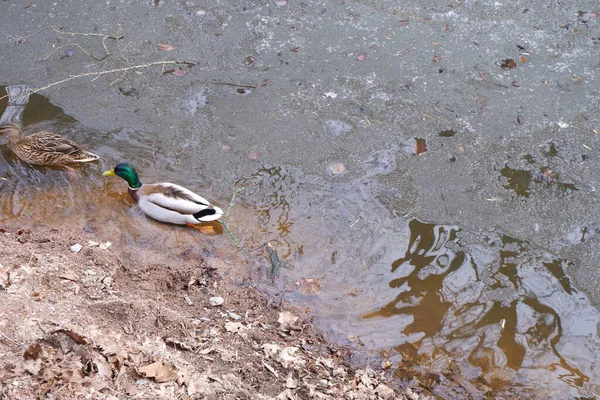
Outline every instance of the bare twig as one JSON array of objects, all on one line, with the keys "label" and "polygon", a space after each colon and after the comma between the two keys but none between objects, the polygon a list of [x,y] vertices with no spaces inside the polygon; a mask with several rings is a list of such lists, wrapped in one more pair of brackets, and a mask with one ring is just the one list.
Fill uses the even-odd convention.
[{"label": "bare twig", "polygon": [[504,88],[508,88],[508,85],[501,84],[490,80],[486,77],[485,73],[481,72],[480,73],[479,75],[482,80],[482,81],[493,84],[500,87]]},{"label": "bare twig", "polygon": [[157,152],[160,151],[160,146],[156,146],[155,148],[156,141],[155,140],[152,144],[152,152],[153,162],[153,166],[156,167],[156,161],[157,163],[156,156]]},{"label": "bare twig", "polygon": [[121,57],[125,62],[129,63],[129,60],[125,57],[124,52],[127,48],[132,42],[127,43],[123,48],[120,47],[120,43],[118,40],[116,43],[120,53]]},{"label": "bare twig", "polygon": [[18,41],[23,40],[36,35],[46,30],[50,29],[60,34],[71,36],[98,36],[103,38],[103,41],[107,39],[119,40],[123,38],[123,36],[108,35],[100,33],[88,33],[72,32],[64,31],[51,25],[49,25],[36,31],[30,34],[23,36],[19,36],[19,37],[8,34],[6,35],[13,39]]},{"label": "bare twig", "polygon": [[122,81],[127,79],[128,80],[126,77],[126,70],[125,73],[124,71],[120,77],[116,79],[111,82],[110,82],[109,86],[111,86],[111,87],[116,84]]},{"label": "bare twig", "polygon": [[230,212],[230,211],[234,205],[235,199],[236,201],[237,194],[246,189],[246,187],[238,187],[236,186],[230,200],[228,207],[224,216],[224,218],[227,218]]},{"label": "bare twig", "polygon": [[417,17],[414,16],[400,10],[394,10],[393,13],[398,13],[415,20],[420,21],[424,23],[430,23],[428,20]]},{"label": "bare twig", "polygon": [[0,335],[4,337],[5,339],[13,344],[18,346],[20,344],[18,343],[14,340],[9,337],[1,331],[0,330]]},{"label": "bare twig", "polygon": [[57,48],[43,58],[45,60],[56,51],[64,47],[73,46],[77,47],[86,55],[100,62],[111,54],[105,42],[109,39],[114,40],[118,42],[123,36],[110,35],[99,33],[92,33],[72,32],[64,31],[51,25],[47,26],[27,35],[18,37],[8,34],[6,35],[20,43],[29,38],[49,29],[62,35],[73,36],[94,36],[102,38],[102,43],[105,53],[103,57],[99,58],[93,55],[89,52],[83,49],[80,45],[76,43],[64,45]]},{"label": "bare twig", "polygon": [[[180,64],[191,66],[198,64],[195,62],[179,60],[169,60],[167,61],[158,61],[126,67],[79,74],[70,76],[61,80],[49,84],[39,88],[33,89],[30,94],[41,92],[50,88],[70,81],[76,79],[92,76],[96,77],[93,80],[105,75],[151,67],[159,65]],[[0,97],[1,100],[9,96],[7,95]]]},{"label": "bare twig", "polygon": [[211,82],[212,84],[219,85],[233,86],[237,87],[250,88],[256,88],[260,87],[265,86],[271,82],[268,80],[264,82],[259,84],[254,85],[244,84],[239,84],[227,82],[219,82],[215,81]]},{"label": "bare twig", "polygon": [[245,187],[236,186],[232,195],[227,209],[223,217],[223,221],[218,221],[221,223],[233,242],[235,247],[239,249],[240,248],[238,239],[233,233],[229,227],[227,221],[230,211],[234,205],[237,195],[237,194],[245,189]]},{"label": "bare twig", "polygon": [[61,49],[68,47],[76,47],[80,49],[85,55],[97,61],[101,61],[107,57],[110,53],[105,54],[103,57],[99,58],[90,53],[83,48],[83,47],[76,43],[69,43],[71,44],[67,44],[57,47],[51,52],[42,58],[42,62],[48,59],[52,54]]}]

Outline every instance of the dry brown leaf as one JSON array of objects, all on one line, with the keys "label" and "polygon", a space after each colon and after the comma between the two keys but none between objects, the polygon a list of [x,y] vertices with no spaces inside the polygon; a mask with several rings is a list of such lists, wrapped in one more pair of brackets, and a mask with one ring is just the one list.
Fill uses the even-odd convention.
[{"label": "dry brown leaf", "polygon": [[174,45],[168,44],[157,44],[157,48],[162,51],[172,51],[178,49],[179,47]]},{"label": "dry brown leaf", "polygon": [[59,332],[63,333],[73,340],[76,343],[82,345],[88,344],[88,340],[86,338],[70,329],[66,328],[62,328],[57,330],[54,332]]},{"label": "dry brown leaf", "polygon": [[165,343],[177,349],[181,350],[194,351],[194,349],[192,345],[188,344],[176,339],[167,337],[168,338],[164,338]]},{"label": "dry brown leaf", "polygon": [[40,344],[36,343],[37,344],[30,345],[25,351],[23,357],[26,360],[35,360],[39,358],[42,353],[42,348]]},{"label": "dry brown leaf", "polygon": [[178,76],[183,76],[187,75],[187,70],[177,67],[165,72],[165,74],[170,74]]},{"label": "dry brown leaf", "polygon": [[66,272],[64,273],[59,275],[59,278],[71,281],[76,282],[80,279],[78,277],[75,273],[71,272]]},{"label": "dry brown leaf", "polygon": [[278,344],[270,344],[266,343],[268,344],[264,344],[261,346],[263,349],[264,353],[268,358],[277,354],[281,348]]},{"label": "dry brown leaf", "polygon": [[303,360],[298,357],[294,355],[300,348],[291,346],[293,347],[287,347],[282,350],[279,355],[280,362],[286,369],[291,364],[303,364],[305,360]]},{"label": "dry brown leaf", "polygon": [[426,145],[425,139],[417,138],[415,138],[416,142],[414,154],[418,156],[426,152],[427,152],[428,149]]},{"label": "dry brown leaf", "polygon": [[176,380],[178,375],[178,371],[173,364],[161,360],[137,369],[137,372],[147,378],[154,378],[155,381],[159,383],[167,382]]},{"label": "dry brown leaf", "polygon": [[274,376],[278,378],[279,376],[278,372],[270,365],[264,361],[262,363]]},{"label": "dry brown leaf", "polygon": [[227,322],[225,325],[225,329],[229,332],[234,332],[234,333],[242,331],[244,329],[244,325],[242,323],[238,322]]},{"label": "dry brown leaf", "polygon": [[295,316],[290,312],[288,311],[284,311],[279,313],[278,323],[282,325],[291,325],[295,323],[298,319],[299,318]]}]

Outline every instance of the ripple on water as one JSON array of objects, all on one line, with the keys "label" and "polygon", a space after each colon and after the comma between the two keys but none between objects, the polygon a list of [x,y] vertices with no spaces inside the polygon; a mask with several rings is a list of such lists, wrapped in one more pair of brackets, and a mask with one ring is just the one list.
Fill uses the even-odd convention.
[{"label": "ripple on water", "polygon": [[[257,215],[248,217],[248,231],[240,231],[243,246],[248,250],[259,249],[268,241],[277,241],[283,258],[295,264],[295,270],[283,271],[280,286],[307,279],[319,279],[321,290],[308,296],[296,293],[288,295],[311,305],[320,316],[323,327],[330,327],[333,337],[363,343],[370,351],[393,350],[397,375],[430,379],[433,373],[459,383],[461,394],[480,397],[493,392],[495,396],[566,399],[589,393],[591,383],[600,381],[600,342],[597,329],[600,315],[564,272],[568,262],[510,236],[496,232],[473,233],[452,225],[439,225],[412,220],[392,219],[376,198],[384,190],[369,167],[362,178],[340,183],[302,174],[300,170],[287,167],[271,167],[263,169],[243,183],[248,187],[240,195],[242,204],[255,207]],[[452,395],[442,381],[436,381],[434,387],[439,395]],[[373,167],[382,153],[376,152],[370,158]]]},{"label": "ripple on water", "polygon": [[[400,326],[395,349],[406,361],[417,361],[425,357],[431,362],[451,355],[453,362],[458,364],[464,376],[484,378],[475,382],[470,389],[483,394],[491,388],[497,393],[526,395],[532,398],[571,398],[583,394],[587,383],[600,380],[597,370],[600,360],[597,349],[600,344],[597,328],[600,316],[584,294],[578,291],[564,272],[567,261],[553,256],[526,243],[502,234],[488,233],[467,239],[459,227],[427,224],[414,219],[409,222],[410,239],[405,248],[405,254],[391,263],[391,271],[400,275],[390,281],[386,294],[396,293],[393,298],[363,315],[364,320],[396,319],[400,316],[409,316],[411,322]],[[397,374],[423,373],[405,365],[398,369]],[[371,334],[371,340],[377,344],[377,335]],[[544,383],[543,389],[538,386],[541,378]],[[413,354],[418,348],[418,360]],[[394,329],[394,323],[387,329]]]}]

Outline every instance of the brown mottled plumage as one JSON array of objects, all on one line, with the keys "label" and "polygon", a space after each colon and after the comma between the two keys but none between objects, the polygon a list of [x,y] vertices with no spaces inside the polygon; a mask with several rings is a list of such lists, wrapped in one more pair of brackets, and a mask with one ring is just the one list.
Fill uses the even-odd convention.
[{"label": "brown mottled plumage", "polygon": [[8,134],[9,138],[8,147],[16,154],[18,158],[27,163],[35,165],[47,165],[63,166],[67,164],[89,162],[99,159],[98,156],[85,150],[78,144],[53,133],[44,131],[32,134],[27,136],[23,136],[20,128],[14,124],[0,125],[0,135]]}]

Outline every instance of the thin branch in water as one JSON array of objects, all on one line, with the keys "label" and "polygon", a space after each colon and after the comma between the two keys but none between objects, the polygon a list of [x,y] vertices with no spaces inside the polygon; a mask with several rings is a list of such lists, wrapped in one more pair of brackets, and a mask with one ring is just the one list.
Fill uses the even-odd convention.
[{"label": "thin branch in water", "polygon": [[85,55],[97,61],[101,61],[103,60],[111,54],[109,53],[105,54],[103,57],[99,58],[90,53],[83,48],[83,47],[76,43],[69,43],[71,44],[67,44],[57,47],[51,52],[42,58],[42,61],[46,61],[53,54],[59,50],[68,47],[76,47],[80,49]]},{"label": "thin branch in water", "polygon": [[223,226],[227,233],[231,239],[235,247],[238,249],[240,248],[239,241],[235,235],[229,227],[227,222],[229,214],[234,205],[237,195],[242,191],[246,189],[245,187],[240,187],[236,186],[232,195],[226,211],[223,217],[223,220],[219,221]]},{"label": "thin branch in water", "polygon": [[235,189],[231,197],[228,207],[224,216],[225,220],[227,218],[231,209],[233,208],[235,200],[236,200],[237,194],[246,189],[246,187],[235,187]]},{"label": "thin branch in water", "polygon": [[121,41],[117,41],[116,43],[121,57],[126,63],[129,63],[129,60],[125,57],[124,52],[131,43],[133,43],[133,41],[131,41],[128,43],[122,48],[121,49],[120,42]]},{"label": "thin branch in water", "polygon": [[109,39],[114,40],[118,43],[119,40],[123,38],[123,36],[109,35],[98,33],[92,33],[72,32],[64,31],[51,25],[49,25],[30,34],[18,37],[8,34],[6,35],[20,43],[21,43],[27,39],[44,31],[50,29],[59,34],[70,36],[91,36],[102,37],[102,43],[105,53],[103,57],[99,58],[93,55],[89,52],[83,49],[83,47],[76,43],[64,45],[57,48],[45,56],[42,60],[47,60],[50,55],[60,49],[69,46],[74,46],[79,48],[83,53],[97,61],[101,61],[111,54],[105,42]]},{"label": "thin branch in water", "polygon": [[232,241],[236,249],[240,249],[239,241],[235,235],[229,227],[229,226],[226,221],[219,221],[223,226],[228,235]]},{"label": "thin branch in water", "polygon": [[[92,81],[102,76],[110,74],[146,68],[159,65],[182,64],[189,66],[197,65],[196,62],[181,60],[170,60],[166,61],[158,61],[126,67],[79,74],[70,76],[61,80],[49,84],[39,88],[33,89],[29,94],[37,93],[58,85],[68,82],[72,80],[91,76],[95,77]],[[6,95],[1,97],[0,100],[9,97]]]},{"label": "thin branch in water", "polygon": [[212,84],[219,85],[224,85],[237,87],[250,88],[256,88],[260,87],[265,86],[270,83],[270,80],[268,80],[264,82],[259,84],[253,85],[243,84],[239,84],[227,82],[219,82],[215,81],[211,82]]},{"label": "thin branch in water", "polygon": [[[23,36],[19,36],[19,37],[7,34],[7,36],[17,41],[21,41],[36,35],[46,30],[50,29],[57,33],[70,36],[98,36],[103,37],[103,41],[107,39],[119,40],[123,38],[123,36],[108,35],[100,33],[88,33],[72,32],[64,31],[51,25],[49,25],[30,34]],[[107,52],[106,46],[104,46]]]},{"label": "thin branch in water", "polygon": [[479,76],[482,80],[483,81],[487,83],[490,83],[503,88],[508,88],[508,85],[506,85],[492,81],[488,79],[485,73],[481,72],[480,72]]},{"label": "thin branch in water", "polygon": [[108,85],[112,87],[114,85],[124,80],[128,80],[129,81],[126,77],[126,71],[122,73],[121,77],[118,78],[112,81],[112,82]]}]

